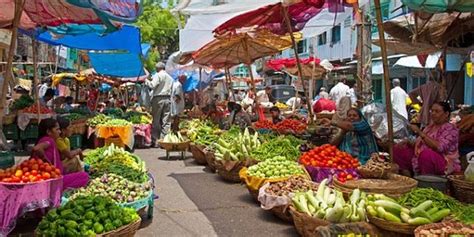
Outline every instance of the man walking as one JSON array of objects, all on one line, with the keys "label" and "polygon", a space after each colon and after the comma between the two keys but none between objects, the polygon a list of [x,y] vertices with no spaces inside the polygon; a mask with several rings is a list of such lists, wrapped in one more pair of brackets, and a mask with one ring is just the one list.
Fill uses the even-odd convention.
[{"label": "man walking", "polygon": [[408,97],[408,95],[405,90],[403,90],[400,86],[400,81],[398,78],[394,78],[392,82],[393,86],[393,89],[391,89],[391,101],[393,109],[394,110],[400,115],[406,119],[408,120],[408,115],[406,107],[406,101]]},{"label": "man walking", "polygon": [[338,82],[330,91],[329,96],[330,94],[330,99],[332,100],[338,105],[341,98],[347,96],[349,96],[349,90],[350,90],[349,86],[346,85],[347,81],[348,80],[344,77],[341,77]]},{"label": "man walking", "polygon": [[155,65],[157,73],[152,76],[151,80],[146,80],[145,83],[149,88],[153,90],[151,103],[153,120],[152,125],[152,145],[156,146],[157,140],[164,137],[168,132],[170,128],[171,122],[170,114],[171,100],[171,92],[173,80],[171,76],[165,71],[165,63],[160,62]]}]

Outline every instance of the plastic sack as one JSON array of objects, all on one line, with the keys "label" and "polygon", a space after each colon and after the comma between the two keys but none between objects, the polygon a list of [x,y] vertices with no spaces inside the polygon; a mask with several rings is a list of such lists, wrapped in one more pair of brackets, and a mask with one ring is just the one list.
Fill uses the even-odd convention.
[{"label": "plastic sack", "polygon": [[313,110],[315,113],[319,113],[323,111],[335,111],[336,109],[336,103],[333,101],[328,99],[322,98],[321,97],[313,106]]},{"label": "plastic sack", "polygon": [[277,196],[267,192],[266,190],[270,185],[270,183],[265,183],[259,190],[258,200],[261,204],[261,208],[265,210],[270,210],[275,207],[284,206],[285,206],[284,210],[285,209],[291,204],[291,200],[290,197],[286,196]]},{"label": "plastic sack", "polygon": [[[388,137],[388,126],[387,115],[385,111],[385,107],[381,104],[376,103],[372,103],[362,108],[362,112],[364,116],[367,120],[372,130],[377,138],[385,142]],[[393,116],[393,125],[394,139],[398,140],[399,139],[403,139],[408,138],[410,134],[408,130],[408,121],[394,111]]]}]

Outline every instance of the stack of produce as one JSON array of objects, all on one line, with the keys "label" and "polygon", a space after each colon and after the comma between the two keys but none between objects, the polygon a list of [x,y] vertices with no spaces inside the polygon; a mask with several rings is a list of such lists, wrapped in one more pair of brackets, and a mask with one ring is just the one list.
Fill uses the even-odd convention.
[{"label": "stack of produce", "polygon": [[259,161],[261,161],[277,156],[285,156],[288,160],[297,161],[300,155],[300,147],[303,143],[303,141],[293,136],[289,135],[290,136],[272,136],[267,139],[262,145],[255,149],[251,151],[251,157]]},{"label": "stack of produce", "polygon": [[24,112],[22,113],[38,114],[36,113],[43,114],[50,114],[54,112],[47,107],[40,105],[38,110],[38,104],[34,104],[22,110]]},{"label": "stack of produce", "polygon": [[134,209],[120,207],[109,198],[98,196],[81,196],[69,202],[60,208],[51,210],[42,220],[39,224],[36,232],[38,236],[43,236],[47,237],[52,236],[85,236],[90,237],[115,230],[121,227],[138,221],[140,218]]},{"label": "stack of produce", "polygon": [[284,133],[291,132],[289,133],[301,134],[305,132],[307,128],[307,125],[304,123],[298,120],[292,119],[286,119],[278,123],[273,126],[273,129],[277,131],[277,132]]},{"label": "stack of produce", "polygon": [[316,193],[311,190],[304,192],[296,193],[292,200],[297,211],[305,213],[310,216],[325,220],[334,223],[357,222],[366,220],[366,214],[365,207],[366,209],[365,193],[357,189],[353,190],[350,197],[349,202],[345,201],[342,193],[326,186],[328,181],[326,178],[320,184]]},{"label": "stack of produce", "polygon": [[91,166],[91,173],[92,177],[99,177],[106,173],[110,174],[111,173],[119,175],[128,180],[133,182],[142,183],[148,180],[148,179],[144,162],[136,156],[126,151],[122,148],[118,147],[113,144],[109,146],[100,148],[90,151],[85,155],[84,162]]},{"label": "stack of produce", "polygon": [[433,201],[429,200],[422,202],[417,206],[410,209],[404,207],[394,200],[382,194],[377,194],[373,195],[368,195],[367,211],[371,217],[377,217],[391,222],[400,223],[404,223],[415,226],[439,222],[440,221],[451,213],[450,208],[440,208],[436,205],[433,205]]},{"label": "stack of produce", "polygon": [[152,120],[152,118],[150,114],[146,113],[133,111],[130,111],[126,113],[125,118],[129,121],[134,124],[151,124]]},{"label": "stack of produce", "polygon": [[10,108],[13,110],[21,110],[26,108],[34,104],[34,99],[28,95],[27,95],[24,94],[19,97],[21,98],[15,99]]},{"label": "stack of produce", "polygon": [[288,109],[288,105],[285,104],[280,102],[276,102],[278,103],[275,103],[275,106],[281,110],[284,109]]},{"label": "stack of produce", "polygon": [[258,148],[261,144],[258,137],[258,132],[251,136],[247,127],[243,133],[239,133],[232,142],[227,142],[221,138],[218,139],[217,144],[215,144],[216,150],[216,160],[222,160],[241,161],[249,159],[251,157],[250,154],[251,151]]},{"label": "stack of produce", "polygon": [[95,127],[101,124],[104,124],[111,119],[111,118],[103,114],[99,114],[87,120],[87,125],[91,127]]},{"label": "stack of produce", "polygon": [[173,133],[169,133],[163,138],[163,142],[168,143],[181,143],[187,141],[187,140],[183,138],[180,132],[179,132],[175,134]]},{"label": "stack of produce", "polygon": [[432,201],[434,206],[440,209],[450,209],[454,213],[458,213],[463,211],[464,206],[459,202],[453,198],[444,194],[440,191],[430,188],[416,188],[403,195],[398,199],[398,203],[403,206],[410,208],[414,208],[427,201]]},{"label": "stack of produce", "polygon": [[128,121],[123,119],[111,119],[107,120],[103,123],[102,124],[98,124],[97,126],[112,127],[123,127],[132,125],[133,124]]},{"label": "stack of produce", "polygon": [[81,196],[100,196],[109,197],[118,203],[129,203],[145,198],[149,196],[151,190],[151,186],[148,182],[142,183],[135,183],[128,180],[118,175],[112,173],[110,174],[105,174],[90,181],[87,187],[82,188],[75,190],[73,194],[69,197],[69,201],[75,199]]},{"label": "stack of produce", "polygon": [[386,178],[392,167],[391,162],[390,162],[384,158],[386,157],[381,156],[377,153],[373,153],[367,163],[362,166],[358,167],[358,171],[363,178]]},{"label": "stack of produce", "polygon": [[118,108],[108,108],[104,110],[104,113],[109,116],[115,118],[120,118],[124,117],[124,113],[122,109]]},{"label": "stack of produce", "polygon": [[319,186],[315,183],[310,181],[301,176],[294,176],[284,181],[276,182],[269,185],[265,190],[268,194],[278,196],[288,196],[292,193],[299,192],[306,192],[310,190],[316,191],[318,187]]},{"label": "stack of produce", "polygon": [[266,120],[260,120],[254,123],[254,127],[257,129],[272,129],[274,125],[272,121]]},{"label": "stack of produce", "polygon": [[187,129],[187,137],[193,142],[200,145],[208,146],[218,141],[220,130],[211,123],[207,121],[202,121],[198,119],[194,119],[190,121],[182,124],[179,127]]},{"label": "stack of produce", "polygon": [[28,183],[39,182],[45,180],[54,179],[60,177],[61,173],[59,169],[48,163],[43,162],[42,159],[32,158],[31,159],[24,161],[17,166],[9,168],[5,170],[0,169],[0,181],[7,183]]},{"label": "stack of produce", "polygon": [[247,175],[250,176],[268,179],[273,179],[293,176],[296,175],[302,175],[306,173],[301,166],[296,162],[287,160],[286,157],[276,156],[276,157],[260,162],[257,164],[249,167],[247,171]]},{"label": "stack of produce", "polygon": [[77,120],[86,118],[86,116],[82,114],[74,113],[70,113],[64,116],[63,117],[67,119],[72,122],[72,121],[76,121]]},{"label": "stack of produce", "polygon": [[419,227],[415,230],[415,236],[420,237],[463,237],[474,236],[474,227],[457,222],[441,222],[443,223],[432,224],[426,225]]},{"label": "stack of produce", "polygon": [[358,176],[356,169],[360,164],[358,160],[347,153],[339,150],[334,146],[327,144],[311,149],[310,151],[303,154],[300,159],[299,162],[304,165],[308,171],[311,175],[314,181],[318,182],[328,177],[331,181],[332,176],[336,175],[339,181],[344,182],[351,179],[356,179]]}]

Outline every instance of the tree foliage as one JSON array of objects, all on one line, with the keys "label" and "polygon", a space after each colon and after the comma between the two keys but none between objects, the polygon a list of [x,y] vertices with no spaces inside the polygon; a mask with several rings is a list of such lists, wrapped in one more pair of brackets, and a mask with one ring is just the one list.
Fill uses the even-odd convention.
[{"label": "tree foliage", "polygon": [[[165,1],[161,0],[147,0],[143,2],[144,9],[136,24],[139,28],[140,26],[142,42],[150,43],[152,47],[147,60],[145,63],[147,69],[152,70],[157,61],[165,59],[173,52],[177,51],[179,48],[179,43],[178,18],[171,13],[170,10],[174,5],[174,1],[172,0]],[[184,19],[179,18],[180,22]],[[164,7],[165,3],[168,7]]]}]

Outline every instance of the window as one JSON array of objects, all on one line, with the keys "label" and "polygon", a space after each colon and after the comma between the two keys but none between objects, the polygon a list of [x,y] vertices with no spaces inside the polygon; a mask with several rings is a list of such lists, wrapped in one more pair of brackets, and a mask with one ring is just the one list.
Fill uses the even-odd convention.
[{"label": "window", "polygon": [[322,33],[322,34],[318,36],[318,45],[325,45],[327,41],[327,32],[326,32]]},{"label": "window", "polygon": [[351,27],[352,20],[350,15],[349,17],[347,17],[344,21],[344,28],[348,28]]},{"label": "window", "polygon": [[342,26],[338,25],[332,28],[331,43],[333,44],[337,43],[341,41],[341,27]]},{"label": "window", "polygon": [[297,50],[298,54],[306,53],[307,49],[307,40],[305,39],[300,41],[297,44]]}]

